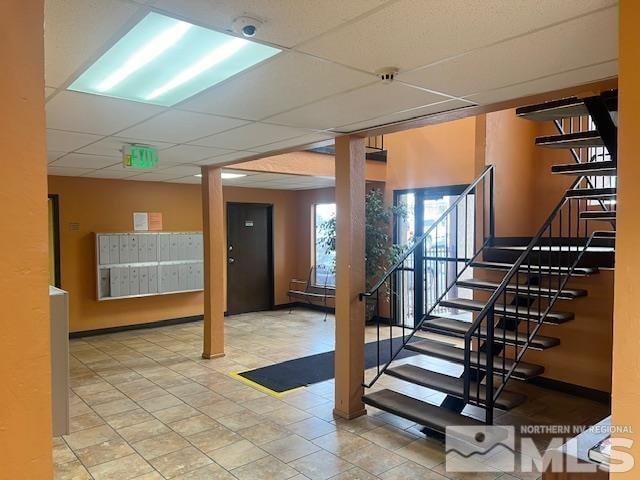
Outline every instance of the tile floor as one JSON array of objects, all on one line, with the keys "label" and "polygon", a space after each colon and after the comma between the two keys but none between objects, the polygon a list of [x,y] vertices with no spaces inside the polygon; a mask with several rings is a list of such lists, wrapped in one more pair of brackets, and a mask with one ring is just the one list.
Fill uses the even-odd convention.
[{"label": "tile floor", "polygon": [[[385,479],[469,480],[474,479],[528,480],[538,478],[539,474],[453,474],[445,472],[443,446],[436,441],[425,439],[415,424],[370,407],[368,415],[349,422],[332,416],[333,382],[326,381],[276,399],[229,377],[229,372],[240,371],[333,349],[333,317],[324,322],[324,315],[299,309],[292,314],[282,311],[233,316],[226,319],[226,357],[213,360],[200,359],[202,323],[196,323],[71,340],[71,433],[54,439],[55,479],[60,480],[119,480],[330,479],[352,480]],[[537,399],[496,418],[496,423],[592,423],[607,414],[606,407],[594,402],[525,385],[517,387]],[[383,375],[374,388],[390,387],[436,402],[442,398],[441,393],[408,385]],[[403,360],[451,371],[451,364],[418,356]],[[375,329],[367,328],[367,341],[375,339]],[[469,407],[470,416],[478,413]]]}]

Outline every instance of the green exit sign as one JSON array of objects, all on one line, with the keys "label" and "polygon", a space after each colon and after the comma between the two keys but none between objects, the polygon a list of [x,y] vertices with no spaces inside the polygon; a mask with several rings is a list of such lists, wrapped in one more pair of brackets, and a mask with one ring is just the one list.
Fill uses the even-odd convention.
[{"label": "green exit sign", "polygon": [[132,168],[145,169],[153,168],[157,166],[159,158],[158,155],[157,150],[147,146],[137,145],[131,145],[124,149],[124,164]]}]

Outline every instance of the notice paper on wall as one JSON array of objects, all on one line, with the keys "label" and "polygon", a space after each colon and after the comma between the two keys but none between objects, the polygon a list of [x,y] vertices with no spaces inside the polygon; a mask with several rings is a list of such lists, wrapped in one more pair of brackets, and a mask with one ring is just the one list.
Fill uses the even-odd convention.
[{"label": "notice paper on wall", "polygon": [[134,231],[149,231],[149,216],[147,212],[133,212],[133,219]]},{"label": "notice paper on wall", "polygon": [[148,230],[153,231],[162,231],[163,227],[163,217],[161,212],[148,212]]}]

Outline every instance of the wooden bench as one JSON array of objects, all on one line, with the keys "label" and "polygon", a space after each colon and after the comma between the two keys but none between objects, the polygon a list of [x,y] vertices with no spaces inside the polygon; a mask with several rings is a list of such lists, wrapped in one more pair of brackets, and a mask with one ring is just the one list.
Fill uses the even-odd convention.
[{"label": "wooden bench", "polygon": [[[335,287],[327,285],[325,280],[325,285],[316,285],[313,281],[315,278],[315,267],[311,267],[307,280],[292,279],[289,285],[288,296],[290,301],[297,300],[312,305],[319,305],[324,307],[325,311],[324,321],[326,321],[329,300],[335,300]],[[292,309],[289,310],[291,314]]]}]

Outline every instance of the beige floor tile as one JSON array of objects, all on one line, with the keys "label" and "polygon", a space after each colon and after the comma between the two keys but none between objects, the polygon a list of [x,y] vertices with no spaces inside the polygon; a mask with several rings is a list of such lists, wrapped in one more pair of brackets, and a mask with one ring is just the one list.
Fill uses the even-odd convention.
[{"label": "beige floor tile", "polygon": [[166,390],[170,393],[180,398],[197,394],[206,393],[211,392],[208,388],[195,382],[191,382],[186,384],[174,387],[167,388]]},{"label": "beige floor tile", "polygon": [[312,415],[304,411],[298,409],[292,406],[284,406],[275,410],[268,412],[262,414],[266,419],[281,425],[287,425],[301,421],[311,417]]},{"label": "beige floor tile", "polygon": [[76,460],[62,464],[54,464],[54,480],[92,480],[92,477],[82,464],[77,460]]},{"label": "beige floor tile", "polygon": [[161,421],[166,424],[171,423],[195,416],[199,415],[202,413],[189,405],[182,404],[184,405],[179,405],[165,409],[153,412],[153,415]]},{"label": "beige floor tile", "polygon": [[353,433],[360,434],[381,426],[384,425],[383,421],[367,415],[362,416],[352,420],[348,420],[338,417],[333,421],[339,429],[345,430]]},{"label": "beige floor tile", "polygon": [[355,434],[342,430],[338,430],[313,440],[313,443],[339,456],[342,456],[364,448],[372,444],[371,442]]},{"label": "beige floor tile", "polygon": [[443,444],[434,440],[422,438],[415,441],[394,452],[404,457],[427,468],[431,468],[441,463],[445,460],[445,453]]},{"label": "beige floor tile", "polygon": [[81,395],[80,396],[84,402],[88,404],[89,406],[94,407],[97,405],[114,401],[127,399],[126,395],[112,386],[109,390],[106,390],[89,394]]},{"label": "beige floor tile", "polygon": [[[353,467],[353,468],[345,472],[339,474],[331,478],[331,480],[374,480],[380,478],[365,471],[358,467]],[[402,480],[423,480],[418,478],[414,479],[412,477],[408,477]]]},{"label": "beige floor tile", "polygon": [[251,427],[239,430],[238,433],[248,440],[257,445],[260,445],[287,437],[292,433],[284,427],[268,422],[263,422]]},{"label": "beige floor tile", "polygon": [[131,455],[135,452],[127,442],[118,437],[95,445],[76,450],[75,452],[81,462],[87,467],[89,467]]},{"label": "beige floor tile", "polygon": [[326,480],[350,469],[354,467],[352,464],[324,450],[322,450],[294,461],[289,464],[308,478],[315,480]]},{"label": "beige floor tile", "polygon": [[165,425],[157,419],[152,420],[119,429],[118,428],[118,433],[130,443],[134,443],[148,438],[162,434],[169,433],[171,430]]},{"label": "beige floor tile", "polygon": [[358,450],[354,451],[342,456],[346,460],[375,475],[382,473],[407,461],[406,458],[400,456],[377,445],[373,444]]},{"label": "beige floor tile", "polygon": [[209,416],[214,419],[220,418],[226,416],[236,413],[242,412],[247,410],[241,405],[236,403],[229,400],[223,400],[216,402],[203,406],[197,408],[203,413]]},{"label": "beige floor tile", "polygon": [[181,400],[187,404],[193,407],[199,407],[211,404],[225,399],[223,397],[207,389],[205,390],[207,391],[199,393],[185,396],[180,396]]},{"label": "beige floor tile", "polygon": [[286,403],[302,410],[306,410],[317,406],[326,403],[326,398],[320,396],[312,393],[305,389],[298,392],[294,392],[290,394],[284,396],[282,400]]},{"label": "beige floor tile", "polygon": [[135,425],[155,419],[152,415],[141,408],[137,408],[137,409],[118,414],[103,417],[106,422],[113,428],[118,429]]},{"label": "beige floor tile", "polygon": [[179,399],[173,395],[167,394],[156,397],[152,397],[147,399],[141,400],[137,400],[137,403],[143,408],[149,412],[153,412],[176,406],[184,403]]},{"label": "beige floor tile", "polygon": [[131,480],[166,480],[160,474],[154,471],[137,477]]},{"label": "beige floor tile", "polygon": [[287,425],[288,429],[306,439],[311,440],[335,431],[337,427],[335,425],[315,417],[312,417],[305,420]]},{"label": "beige floor tile", "polygon": [[405,431],[389,425],[383,425],[383,426],[364,432],[361,436],[389,450],[396,450],[405,446],[416,440],[417,437]]},{"label": "beige floor tile", "polygon": [[276,398],[269,396],[258,398],[241,403],[246,408],[256,413],[260,414],[272,411],[282,407],[285,405],[282,401]]},{"label": "beige floor tile", "polygon": [[169,427],[183,436],[190,436],[216,427],[220,424],[206,415],[200,414],[200,415],[191,417],[169,424]]},{"label": "beige floor tile", "polygon": [[279,460],[271,456],[267,456],[241,467],[232,470],[233,475],[240,480],[285,480],[298,475],[297,471]]},{"label": "beige floor tile", "polygon": [[53,453],[53,460],[54,464],[59,465],[67,463],[76,460],[76,456],[72,450],[63,441],[60,443],[54,444]]},{"label": "beige floor tile", "polygon": [[229,470],[245,465],[268,455],[267,453],[250,442],[246,440],[242,440],[230,445],[220,448],[208,453],[208,454],[216,463]]},{"label": "beige floor tile", "polygon": [[320,450],[320,447],[297,435],[292,435],[287,437],[267,443],[260,446],[266,451],[280,460],[287,463]]},{"label": "beige floor tile", "polygon": [[93,412],[91,412],[83,415],[79,415],[74,417],[71,417],[69,421],[69,432],[72,433],[90,428],[104,424],[105,422],[102,418]]},{"label": "beige floor tile", "polygon": [[203,452],[208,453],[219,448],[227,446],[242,440],[242,437],[238,434],[227,429],[221,425],[219,425],[211,429],[186,437],[188,441]]},{"label": "beige floor tile", "polygon": [[407,462],[403,464],[393,468],[379,475],[380,478],[384,480],[405,480],[409,479],[432,480],[447,480],[446,478],[439,474],[420,465],[411,462]]},{"label": "beige floor tile", "polygon": [[257,425],[264,422],[264,418],[251,412],[242,412],[215,419],[221,424],[232,431],[236,431]]},{"label": "beige floor tile", "polygon": [[148,438],[132,444],[133,448],[144,458],[148,460],[177,451],[190,446],[190,443],[181,436],[173,432],[168,433]]},{"label": "beige floor tile", "polygon": [[212,463],[212,460],[194,447],[186,447],[186,448],[155,458],[150,461],[154,468],[162,475],[166,478],[171,478],[176,476],[196,469]]},{"label": "beige floor tile", "polygon": [[237,480],[234,476],[218,465],[214,463],[205,466],[184,474],[176,476],[171,480]]},{"label": "beige floor tile", "polygon": [[153,471],[153,467],[146,462],[143,458],[136,454],[94,466],[88,469],[95,480],[128,480],[136,478]]},{"label": "beige floor tile", "polygon": [[117,400],[93,406],[94,411],[101,416],[108,416],[138,409],[138,404],[127,398],[123,398],[125,399]]},{"label": "beige floor tile", "polygon": [[103,442],[117,437],[117,432],[107,425],[100,426],[76,432],[66,436],[64,438],[68,445],[74,450],[76,450]]}]

